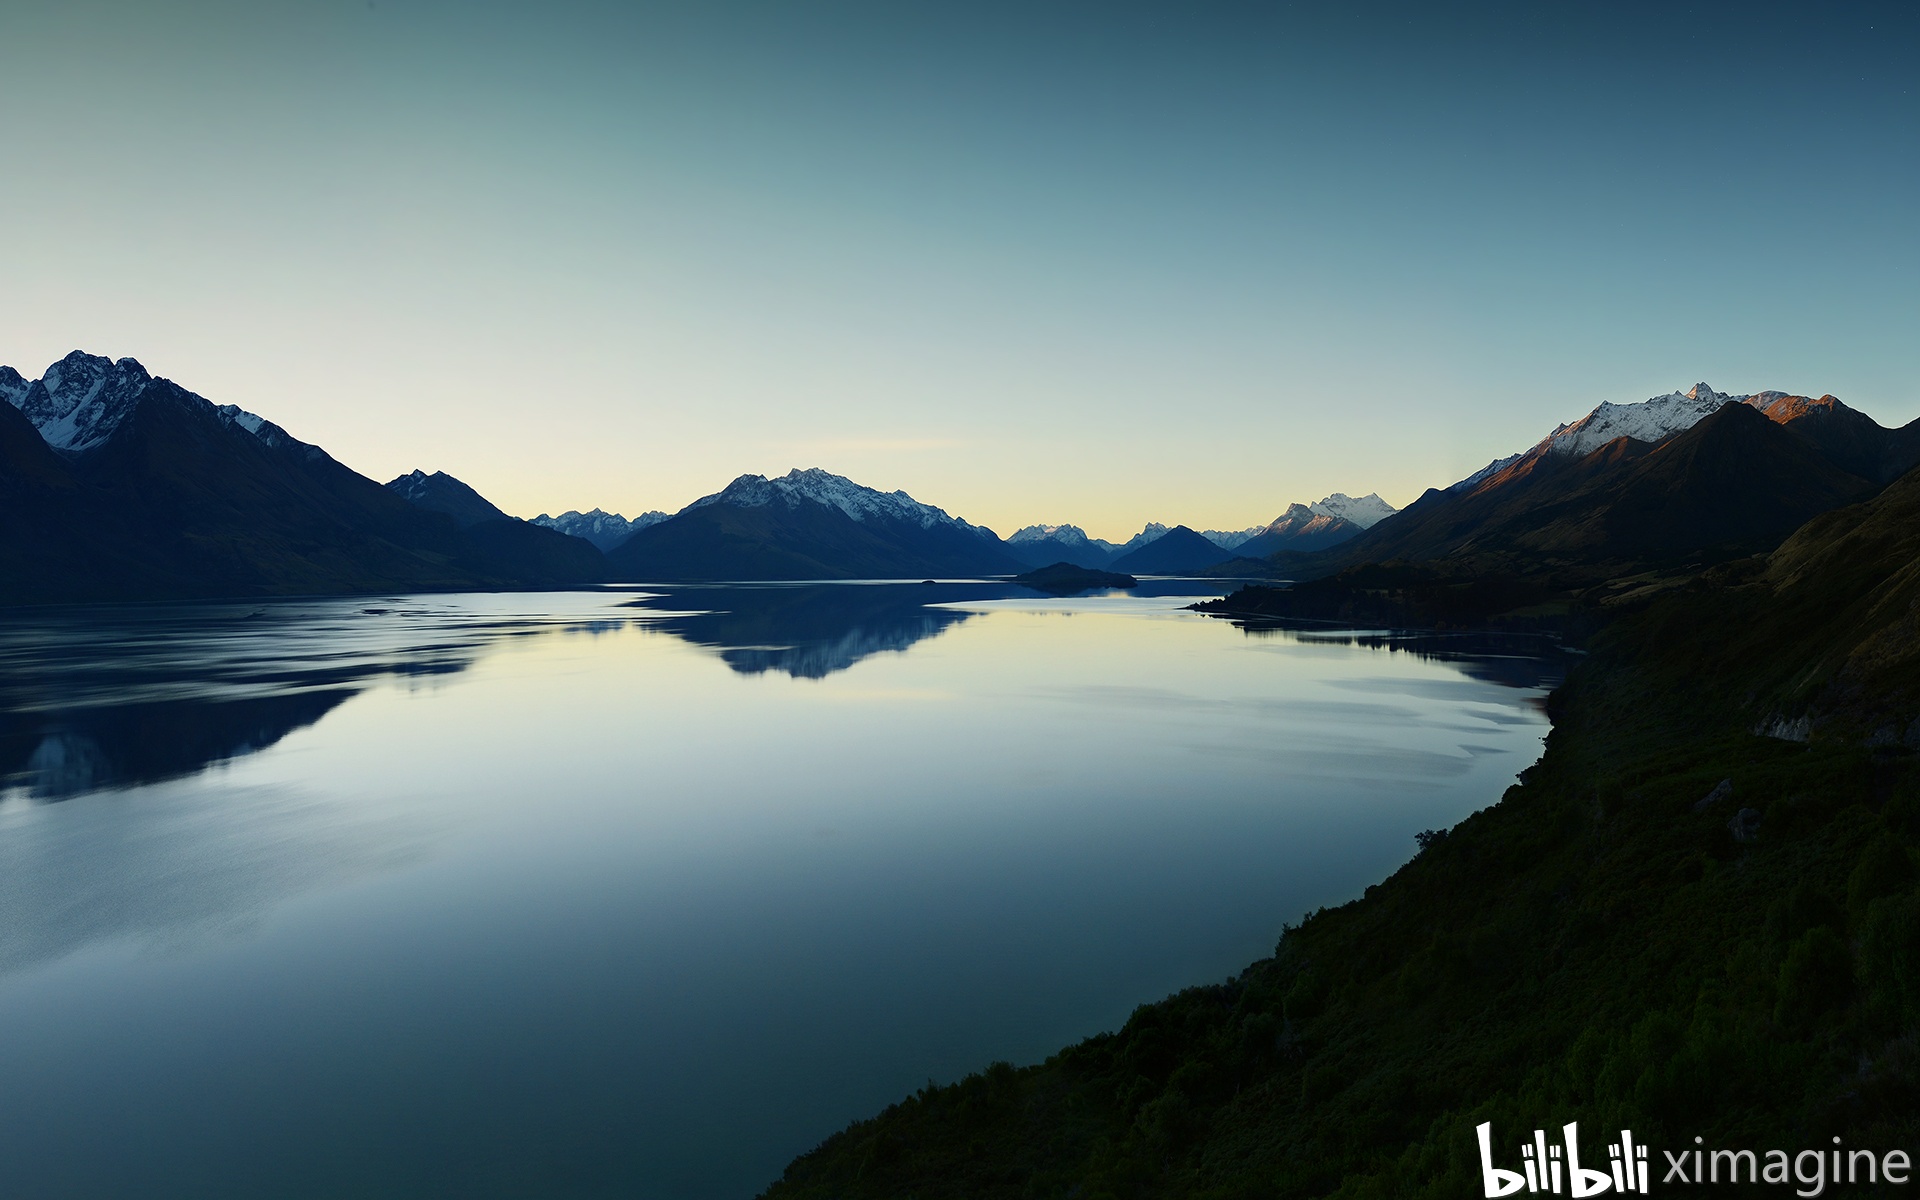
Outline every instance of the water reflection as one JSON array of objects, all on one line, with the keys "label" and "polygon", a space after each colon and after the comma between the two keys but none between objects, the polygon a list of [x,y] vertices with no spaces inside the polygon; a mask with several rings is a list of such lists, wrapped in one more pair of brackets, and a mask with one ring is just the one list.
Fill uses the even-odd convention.
[{"label": "water reflection", "polygon": [[[114,606],[12,614],[0,623],[0,789],[47,800],[175,779],[263,750],[316,722],[382,678],[445,676],[465,671],[492,646],[553,631],[606,632],[638,623],[712,652],[734,672],[820,680],[882,653],[900,654],[992,609],[968,606],[1034,599],[1034,590],[1006,582],[973,582],[700,586],[653,589],[622,604],[604,592],[506,599],[477,607],[471,599],[294,601],[257,605]],[[1514,634],[1361,631],[1221,617],[1255,640],[1387,650],[1450,665],[1467,678],[1428,680],[1433,688],[1472,689],[1471,679],[1544,694],[1564,677],[1564,656],[1550,639]],[[1146,581],[1117,603],[1138,603],[1196,592],[1192,581]],[[1341,686],[1366,691],[1366,680],[1346,680]],[[1408,681],[1398,678],[1386,686],[1403,694]]]},{"label": "water reflection", "polygon": [[115,705],[108,703],[45,712],[0,712],[0,787],[15,787],[38,799],[62,799],[105,788],[155,782],[190,775],[210,765],[271,747],[292,731],[313,724],[356,692],[340,688],[234,700],[191,699]]},{"label": "water reflection", "polygon": [[[99,606],[11,613],[0,621],[0,797],[12,791],[45,801],[181,778],[276,745],[293,732],[311,726],[382,678],[444,676],[466,671],[483,653],[510,640],[558,631],[605,632],[640,623],[711,651],[735,672],[822,679],[881,653],[901,653],[978,615],[954,604],[1033,596],[1033,590],[999,581],[679,587],[655,590],[621,604],[605,592],[495,599],[476,608],[472,598],[285,601],[272,603]],[[1176,581],[1155,581],[1134,594],[1190,595],[1195,589]]]},{"label": "water reflection", "polygon": [[730,668],[745,675],[780,671],[797,678],[820,679],[882,652],[902,653],[918,642],[938,635],[974,615],[960,610],[927,607],[937,603],[998,598],[1022,593],[1022,589],[996,584],[931,583],[916,585],[884,584],[863,585],[815,584],[674,588],[629,601],[629,605],[662,612],[647,624],[715,652]]},{"label": "water reflection", "polygon": [[1557,638],[1542,634],[1478,631],[1446,631],[1343,628],[1322,623],[1210,614],[1214,619],[1227,621],[1251,638],[1330,646],[1352,646],[1408,654],[1424,660],[1448,664],[1469,678],[1519,689],[1550,691],[1563,683],[1572,654]]},{"label": "water reflection", "polygon": [[[656,611],[648,625],[714,651],[730,668],[745,675],[779,671],[796,678],[820,679],[880,653],[903,653],[916,643],[943,633],[978,613],[951,606],[985,601],[1031,598],[1047,590],[1012,583],[926,581],[918,584],[889,582],[857,583],[744,584],[664,588],[628,602],[628,606]],[[1153,580],[1128,593],[1136,597],[1184,597],[1224,590],[1207,581]]]},{"label": "water reflection", "polygon": [[271,747],[295,731],[311,725],[382,677],[450,675],[465,670],[491,645],[555,630],[609,630],[630,623],[597,600],[591,613],[474,611],[472,605],[414,599],[385,603],[351,600],[274,602],[264,606],[219,604],[99,606],[10,613],[0,623],[0,797],[11,791],[46,801],[189,776],[209,767]]},{"label": "water reflection", "polygon": [[0,707],[16,724],[8,770],[47,789],[187,776],[57,804],[0,802],[0,1194],[210,1200],[245,1197],[623,1195],[649,1200],[737,1200],[845,1122],[996,1059],[1027,1062],[1124,1020],[1134,1006],[1269,954],[1283,919],[1355,895],[1408,859],[1418,830],[1446,827],[1497,797],[1541,745],[1537,692],[1476,679],[1454,644],[1408,654],[1389,637],[1242,635],[1180,609],[1198,593],[1054,601],[997,583],[767,588],[622,591],[13,615],[0,623]]}]

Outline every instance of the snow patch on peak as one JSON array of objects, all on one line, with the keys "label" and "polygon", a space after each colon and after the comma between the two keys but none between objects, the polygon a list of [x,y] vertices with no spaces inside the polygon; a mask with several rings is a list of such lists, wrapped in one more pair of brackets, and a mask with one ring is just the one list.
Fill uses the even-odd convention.
[{"label": "snow patch on peak", "polygon": [[219,405],[216,410],[227,423],[237,426],[259,437],[261,430],[267,423],[264,418],[244,410],[235,405]]},{"label": "snow patch on peak", "polygon": [[[257,415],[242,409],[235,405],[215,406],[214,411],[225,424],[251,434],[269,447],[278,448],[289,446],[304,449],[311,456],[324,452],[295,439],[280,426]],[[415,475],[422,474],[416,470]]]},{"label": "snow patch on peak", "polygon": [[238,405],[221,405],[221,409],[232,409],[232,421],[251,434],[259,435],[259,427],[268,422],[264,417],[256,417]]},{"label": "snow patch on peak", "polygon": [[1367,529],[1397,512],[1396,508],[1375,493],[1358,498],[1350,497],[1343,493],[1335,493],[1307,506],[1313,513],[1345,520],[1363,529]]},{"label": "snow patch on peak", "polygon": [[943,524],[980,533],[978,527],[947,514],[944,510],[916,501],[904,491],[880,492],[819,468],[793,469],[788,475],[773,479],[758,475],[741,475],[718,493],[694,501],[687,510],[722,503],[738,507],[760,507],[780,503],[790,508],[808,502],[835,508],[856,522],[879,520],[907,522],[924,529]]},{"label": "snow patch on peak", "polygon": [[[1496,474],[1517,462],[1524,457],[1524,453],[1517,453],[1497,459],[1463,479],[1451,485],[1445,490],[1451,492],[1468,490],[1482,481]],[[1563,425],[1554,430],[1556,435],[1567,427]]]}]

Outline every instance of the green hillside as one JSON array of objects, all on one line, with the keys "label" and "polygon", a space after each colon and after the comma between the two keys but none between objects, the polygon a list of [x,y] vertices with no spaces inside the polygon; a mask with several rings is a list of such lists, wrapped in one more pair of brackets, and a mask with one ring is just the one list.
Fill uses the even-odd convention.
[{"label": "green hillside", "polygon": [[1630,1128],[1653,1146],[1830,1147],[1908,1148],[1920,1139],[1920,902],[1914,856],[1920,833],[1920,692],[1920,480],[1907,475],[1872,501],[1816,517],[1769,556],[1713,568],[1627,609],[1594,638],[1591,655],[1553,698],[1555,724],[1543,759],[1497,803],[1467,819],[1358,901],[1307,916],[1241,976],[1139,1008],[1122,1030],[1078,1044],[1033,1068],[995,1067],[952,1086],[926,1089],[795,1161],[767,1197],[1247,1197],[1480,1195],[1474,1125],[1491,1120],[1505,1143],[1536,1127]]}]

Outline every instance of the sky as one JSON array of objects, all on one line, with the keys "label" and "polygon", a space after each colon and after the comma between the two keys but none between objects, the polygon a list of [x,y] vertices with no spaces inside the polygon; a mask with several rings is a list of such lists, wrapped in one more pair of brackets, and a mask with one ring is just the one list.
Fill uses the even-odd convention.
[{"label": "sky", "polygon": [[673,510],[741,475],[820,466],[998,529],[1064,521],[1119,541],[1150,521],[1240,529],[1337,490],[1407,504],[1593,408],[1693,386],[1834,394],[1890,425],[1920,418],[1920,28],[1913,6],[1813,6],[739,3],[8,3],[0,15],[0,359],[32,377],[73,348],[139,361],[218,403],[240,403],[380,481],[417,468],[454,473],[511,513]]}]

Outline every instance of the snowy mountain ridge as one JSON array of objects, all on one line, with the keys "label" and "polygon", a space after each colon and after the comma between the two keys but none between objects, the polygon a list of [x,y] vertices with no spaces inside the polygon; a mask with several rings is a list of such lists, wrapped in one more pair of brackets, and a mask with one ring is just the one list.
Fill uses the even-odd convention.
[{"label": "snowy mountain ridge", "polygon": [[1080,527],[1070,524],[1037,524],[1020,528],[1006,539],[1011,545],[1042,541],[1052,541],[1067,545],[1090,545],[1112,550],[1114,545],[1101,539],[1090,538]]},{"label": "snowy mountain ridge", "polygon": [[1685,392],[1676,391],[1638,403],[1619,405],[1604,401],[1583,418],[1558,427],[1539,445],[1546,453],[1581,456],[1623,435],[1651,443],[1689,428],[1728,403],[1744,403],[1763,409],[1787,393],[1770,391],[1747,395],[1733,395],[1716,392],[1704,381]]},{"label": "snowy mountain ridge", "polygon": [[648,511],[630,520],[617,513],[609,513],[597,508],[585,513],[573,509],[554,517],[544,513],[531,519],[531,523],[548,527],[569,535],[583,538],[605,551],[640,529],[647,528],[669,518],[670,514],[658,511]]},{"label": "snowy mountain ridge", "polygon": [[115,361],[75,351],[48,367],[40,379],[32,382],[17,396],[8,397],[34,424],[48,444],[59,450],[78,454],[104,443],[134,410],[140,397],[153,379],[139,362],[131,357]]},{"label": "snowy mountain ridge", "polygon": [[1728,404],[1746,404],[1764,412],[1792,394],[1772,390],[1743,395],[1719,393],[1703,380],[1684,392],[1678,390],[1635,403],[1618,404],[1605,400],[1583,417],[1557,426],[1531,449],[1498,459],[1444,490],[1465,491],[1528,456],[1583,456],[1618,438],[1627,437],[1653,444],[1686,430]]},{"label": "snowy mountain ridge", "polygon": [[1254,526],[1241,530],[1231,531],[1201,530],[1201,535],[1224,549],[1233,549],[1266,531],[1269,526]]},{"label": "snowy mountain ridge", "polygon": [[1525,451],[1494,460],[1487,465],[1445,489],[1450,492],[1470,489],[1483,480],[1497,474],[1525,457]]},{"label": "snowy mountain ridge", "polygon": [[1147,523],[1140,532],[1121,545],[1118,549],[1123,552],[1141,547],[1163,536],[1174,527],[1159,523]]},{"label": "snowy mountain ridge", "polygon": [[[75,456],[102,446],[133,413],[155,379],[135,358],[110,359],[76,350],[47,368],[40,379],[28,382],[12,367],[0,367],[0,396],[27,416],[51,447]],[[274,448],[290,443],[304,446],[280,427],[234,405],[215,406],[195,393],[183,392],[192,403],[204,406],[228,425],[243,429]]]},{"label": "snowy mountain ridge", "polygon": [[718,504],[747,508],[781,504],[790,508],[809,502],[836,508],[857,523],[873,519],[904,522],[925,529],[946,525],[976,533],[990,532],[947,514],[943,509],[916,501],[904,491],[882,493],[817,467],[804,470],[795,469],[785,476],[771,479],[760,475],[741,475],[720,492],[693,501],[682,512]]}]

